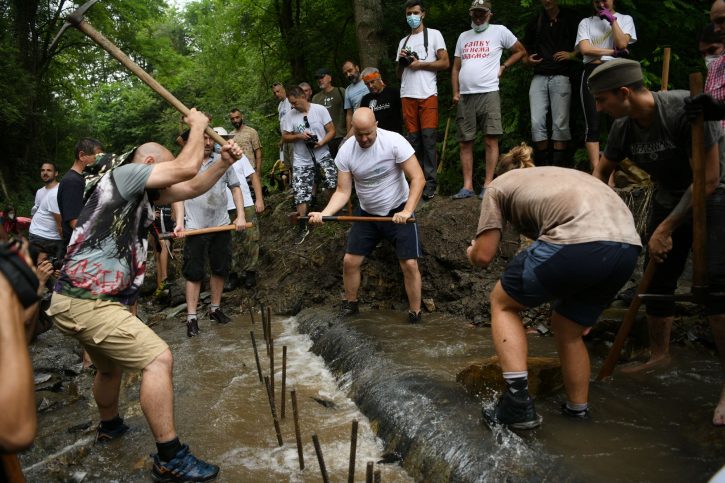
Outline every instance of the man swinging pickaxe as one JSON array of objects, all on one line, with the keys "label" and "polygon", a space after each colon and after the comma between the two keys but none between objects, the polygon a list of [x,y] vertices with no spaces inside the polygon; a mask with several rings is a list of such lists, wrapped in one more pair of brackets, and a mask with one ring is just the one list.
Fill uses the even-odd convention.
[{"label": "man swinging pickaxe", "polygon": [[[64,32],[70,27],[74,27],[81,31],[102,48],[106,51],[163,98],[171,105],[185,116],[189,114],[189,109],[145,71],[125,54],[114,44],[84,20],[84,15],[89,8],[99,0],[90,0],[67,16],[65,23],[54,39],[49,49],[52,51],[55,45]],[[221,145],[225,145],[227,141],[214,131],[211,127],[207,127],[205,133],[215,141]]]}]

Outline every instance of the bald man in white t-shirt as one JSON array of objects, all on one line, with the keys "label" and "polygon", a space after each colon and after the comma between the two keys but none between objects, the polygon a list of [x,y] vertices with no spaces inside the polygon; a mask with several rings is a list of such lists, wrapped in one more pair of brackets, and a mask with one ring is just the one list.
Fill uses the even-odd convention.
[{"label": "bald man in white t-shirt", "polygon": [[421,250],[417,223],[409,222],[425,188],[425,178],[411,145],[398,133],[377,128],[374,112],[368,108],[360,108],[353,114],[352,125],[355,139],[346,141],[341,147],[335,160],[338,170],[338,184],[335,192],[322,212],[311,212],[309,222],[322,225],[324,216],[334,215],[344,207],[351,196],[353,180],[360,203],[359,216],[392,217],[392,222],[354,222],[350,231],[343,263],[343,278],[345,293],[342,316],[358,313],[358,291],[360,284],[360,268],[363,261],[374,249],[380,240],[384,238],[393,242],[404,277],[405,287],[409,303],[409,321],[414,324],[421,321],[421,278],[417,261],[421,254]]}]

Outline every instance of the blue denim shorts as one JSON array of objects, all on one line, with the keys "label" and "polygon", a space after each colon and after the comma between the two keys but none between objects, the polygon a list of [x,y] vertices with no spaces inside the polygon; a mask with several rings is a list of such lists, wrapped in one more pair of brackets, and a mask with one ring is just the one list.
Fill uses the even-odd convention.
[{"label": "blue denim shorts", "polygon": [[526,307],[534,307],[547,302],[552,302],[553,309],[561,315],[583,326],[593,326],[601,314],[631,275],[635,267],[640,251],[640,247],[623,243],[611,242],[594,242],[568,245],[547,243],[542,241],[536,241],[530,247],[513,258],[502,275],[501,280],[502,287],[509,296]]}]

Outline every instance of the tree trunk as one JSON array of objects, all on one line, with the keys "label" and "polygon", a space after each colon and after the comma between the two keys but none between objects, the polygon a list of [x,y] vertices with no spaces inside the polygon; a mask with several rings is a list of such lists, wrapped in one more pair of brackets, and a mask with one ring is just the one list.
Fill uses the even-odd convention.
[{"label": "tree trunk", "polygon": [[301,9],[300,0],[276,0],[275,5],[280,32],[283,42],[287,49],[287,54],[291,69],[293,78],[299,82],[305,78],[304,38],[300,26],[300,19]]},{"label": "tree trunk", "polygon": [[362,68],[369,67],[380,67],[380,62],[385,54],[386,47],[382,37],[381,26],[382,24],[383,12],[381,0],[353,0],[356,31],[356,36],[360,58],[360,64]]}]

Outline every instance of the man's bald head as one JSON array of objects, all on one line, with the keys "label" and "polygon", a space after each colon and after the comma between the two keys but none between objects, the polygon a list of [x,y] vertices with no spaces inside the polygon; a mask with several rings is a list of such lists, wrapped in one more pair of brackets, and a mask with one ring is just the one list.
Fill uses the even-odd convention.
[{"label": "man's bald head", "polygon": [[151,164],[170,161],[174,158],[171,152],[163,146],[154,142],[149,142],[138,147],[135,152],[132,163]]},{"label": "man's bald head", "polygon": [[364,107],[355,110],[352,119],[352,125],[358,144],[363,148],[368,148],[374,144],[377,133],[377,122],[374,113],[371,109]]}]

